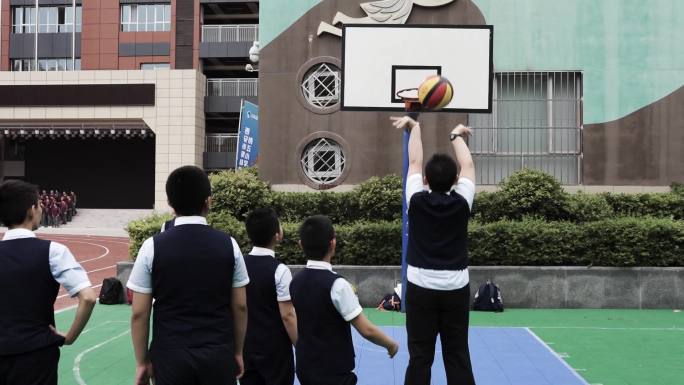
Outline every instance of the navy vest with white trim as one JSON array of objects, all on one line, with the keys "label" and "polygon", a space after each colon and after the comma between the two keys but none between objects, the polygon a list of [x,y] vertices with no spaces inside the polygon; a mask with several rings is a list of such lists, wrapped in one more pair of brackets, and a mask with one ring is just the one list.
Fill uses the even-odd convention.
[{"label": "navy vest with white trim", "polygon": [[251,354],[279,352],[286,354],[292,352],[292,345],[282,320],[278,303],[276,290],[275,273],[281,263],[276,259],[267,255],[246,255],[245,261],[250,281],[247,288],[248,325],[245,343],[245,356],[247,357]]},{"label": "navy vest with white trim", "polygon": [[465,198],[453,191],[448,194],[423,191],[415,194],[411,197],[408,213],[409,221],[408,251],[407,256],[408,264],[414,267],[435,270],[462,270],[468,267],[467,239],[468,235],[468,222],[470,215],[469,206]]},{"label": "navy vest with white trim", "polygon": [[53,346],[63,345],[64,339],[50,330],[50,325],[55,325],[53,306],[60,286],[53,277],[50,270],[49,255],[51,242],[34,238],[24,238],[0,242],[0,321],[0,356],[25,353]]},{"label": "navy vest with white trim", "polygon": [[339,313],[333,304],[330,293],[334,282],[342,277],[335,273],[328,270],[307,268],[297,274],[293,279],[290,286],[290,291],[297,316],[298,330],[298,339],[296,345],[296,352],[298,369],[310,373],[332,374],[351,372],[355,366],[355,356],[350,325]]},{"label": "navy vest with white trim", "polygon": [[154,303],[152,349],[166,349],[204,347],[228,347],[232,349],[234,345],[233,322],[231,303],[233,275],[235,264],[233,245],[229,235],[202,224],[188,224],[180,226],[176,226],[154,237],[154,256],[152,264],[152,280]]}]

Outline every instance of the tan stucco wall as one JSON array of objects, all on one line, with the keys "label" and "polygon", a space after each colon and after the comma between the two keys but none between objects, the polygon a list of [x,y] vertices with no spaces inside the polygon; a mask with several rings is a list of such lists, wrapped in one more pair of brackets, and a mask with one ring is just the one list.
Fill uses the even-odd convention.
[{"label": "tan stucco wall", "polygon": [[84,71],[62,72],[0,72],[0,85],[83,84],[139,84],[144,83],[156,85],[155,106],[141,107],[58,107],[0,108],[0,121],[43,121],[72,120],[93,121],[135,119],[142,119],[156,135],[155,176],[155,210],[168,211],[165,190],[165,181],[170,172],[183,165],[194,165],[202,167],[205,134],[204,101],[206,82],[204,75],[195,70],[165,70],[147,71],[134,70],[130,71]]}]

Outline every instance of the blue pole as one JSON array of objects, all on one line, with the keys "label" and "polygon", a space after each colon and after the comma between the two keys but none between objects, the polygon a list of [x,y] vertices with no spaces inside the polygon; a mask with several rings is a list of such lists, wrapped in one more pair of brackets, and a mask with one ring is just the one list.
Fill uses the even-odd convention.
[{"label": "blue pole", "polygon": [[407,130],[404,130],[403,137],[403,145],[402,180],[403,182],[402,186],[403,190],[402,195],[402,291],[401,295],[402,307],[401,305],[402,312],[406,312],[406,294],[405,296],[407,285],[407,257],[408,235],[408,219],[406,195],[406,185],[409,161],[408,152],[408,146],[410,134]]}]

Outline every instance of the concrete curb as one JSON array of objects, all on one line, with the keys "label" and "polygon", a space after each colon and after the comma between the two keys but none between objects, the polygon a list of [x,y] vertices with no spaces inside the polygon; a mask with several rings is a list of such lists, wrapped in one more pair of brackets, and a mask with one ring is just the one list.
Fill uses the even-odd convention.
[{"label": "concrete curb", "polygon": [[[469,268],[472,296],[477,290],[478,286],[489,279],[496,283],[502,291],[504,306],[510,308],[581,308],[680,309],[684,308],[684,267],[661,268],[653,267],[620,268],[608,267],[575,267],[503,266],[473,266]],[[391,293],[395,285],[401,278],[401,266],[344,266],[340,265],[333,268],[352,283],[357,289],[361,305],[375,308],[385,295]],[[133,262],[120,262],[117,267],[117,277],[125,283],[128,279]],[[300,265],[290,266],[294,275],[304,267]]]}]

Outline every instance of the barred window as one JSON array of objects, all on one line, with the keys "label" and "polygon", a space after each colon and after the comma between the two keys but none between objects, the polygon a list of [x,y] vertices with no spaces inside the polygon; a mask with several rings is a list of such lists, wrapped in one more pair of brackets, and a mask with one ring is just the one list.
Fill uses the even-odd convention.
[{"label": "barred window", "polygon": [[313,67],[304,77],[302,81],[301,88],[305,98],[313,107],[324,108],[332,106],[339,102],[341,85],[340,70],[337,66],[329,63],[322,63]]},{"label": "barred window", "polygon": [[305,148],[302,154],[301,161],[301,165],[305,175],[309,179],[314,183],[327,185],[332,184],[339,179],[344,170],[345,164],[345,155],[340,145],[335,141],[328,138],[319,138],[309,143]]},{"label": "barred window", "polygon": [[469,114],[469,124],[476,131],[469,144],[476,164],[477,179],[479,184],[496,184],[521,168],[528,168],[542,170],[554,176],[563,184],[572,185],[581,183],[582,76],[580,72],[504,72],[496,74],[493,89],[493,106],[491,114]]},{"label": "barred window", "polygon": [[121,30],[124,32],[143,32],[170,31],[170,4],[132,4],[121,6]]}]

